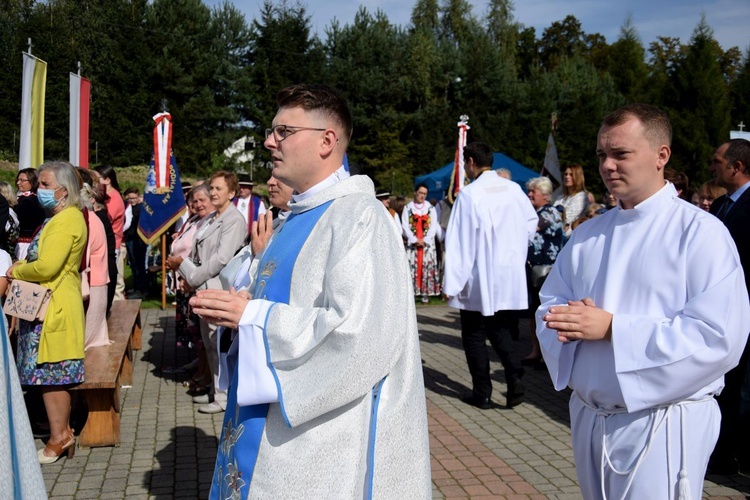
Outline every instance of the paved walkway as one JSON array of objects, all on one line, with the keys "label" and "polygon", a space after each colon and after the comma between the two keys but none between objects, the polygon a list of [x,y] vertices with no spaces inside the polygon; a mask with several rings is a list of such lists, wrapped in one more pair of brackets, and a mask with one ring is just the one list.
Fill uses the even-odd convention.
[{"label": "paved walkway", "polygon": [[[580,499],[572,456],[567,410],[567,394],[554,392],[546,372],[531,370],[526,374],[527,402],[511,410],[504,408],[505,388],[500,362],[493,356],[495,407],[484,411],[463,404],[459,398],[470,390],[470,379],[461,347],[457,312],[442,306],[418,307],[431,442],[433,492],[434,498]],[[142,311],[144,333],[142,351],[136,353],[133,387],[122,391],[121,446],[112,448],[78,449],[74,458],[42,467],[51,499],[191,499],[207,497],[223,415],[202,415],[195,411],[190,397],[170,368],[186,363],[185,353],[175,353],[173,311],[152,309]],[[704,498],[744,498],[750,493],[750,478],[712,476],[705,483]],[[516,345],[517,355],[522,356],[530,349],[527,323],[522,322],[522,336]]]}]

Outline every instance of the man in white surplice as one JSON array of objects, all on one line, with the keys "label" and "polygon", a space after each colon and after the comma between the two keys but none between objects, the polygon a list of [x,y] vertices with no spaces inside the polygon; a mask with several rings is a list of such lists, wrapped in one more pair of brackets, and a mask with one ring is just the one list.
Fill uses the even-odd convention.
[{"label": "man in white surplice", "polygon": [[349,176],[342,165],[352,128],[350,109],[338,92],[324,85],[295,85],[281,90],[277,96],[279,108],[264,144],[273,159],[275,177],[294,189],[289,215],[274,232],[263,252],[254,259],[245,283],[236,283],[240,290],[200,292],[190,301],[195,312],[222,326],[239,330],[223,357],[222,378],[232,381],[210,498],[428,498],[431,494],[430,466],[424,386],[412,286],[401,239],[389,215],[375,197],[373,181],[364,176]]},{"label": "man in white surplice", "polygon": [[508,389],[506,403],[509,408],[521,403],[525,392],[521,379],[523,372],[520,360],[510,355],[511,329],[518,324],[514,311],[528,308],[527,282],[525,268],[529,241],[535,235],[538,222],[538,216],[530,201],[517,184],[492,172],[493,152],[487,144],[475,142],[463,148],[467,175],[474,181],[461,189],[452,210],[447,231],[446,246],[444,292],[449,298],[449,306],[460,309],[462,341],[472,381],[472,392],[463,398],[464,402],[482,409],[490,409],[492,388],[489,358],[486,344],[488,339],[503,364]]},{"label": "man in white surplice", "polygon": [[724,387],[723,375],[738,362],[750,328],[750,311],[744,277],[734,243],[719,220],[679,198],[673,185],[664,181],[663,170],[670,157],[671,127],[667,115],[653,106],[633,103],[605,116],[596,141],[600,174],[609,191],[619,200],[616,208],[579,226],[563,249],[540,292],[541,305],[537,312],[537,334],[555,389],[573,388],[570,406],[573,447],[579,482],[585,499],[700,498],[708,458],[718,435],[720,416],[714,396]]}]

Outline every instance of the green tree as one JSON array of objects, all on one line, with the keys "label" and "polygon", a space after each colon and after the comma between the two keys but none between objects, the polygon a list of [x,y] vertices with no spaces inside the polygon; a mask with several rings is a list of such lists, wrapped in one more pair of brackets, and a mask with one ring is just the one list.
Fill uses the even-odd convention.
[{"label": "green tree", "polygon": [[324,48],[317,37],[312,34],[310,17],[302,3],[291,4],[285,0],[275,4],[269,0],[265,0],[261,10],[260,18],[253,21],[250,48],[248,53],[249,69],[253,84],[258,92],[250,118],[261,129],[270,125],[277,108],[275,98],[277,91],[286,86],[297,83],[322,81],[322,72],[325,62]]},{"label": "green tree", "polygon": [[510,62],[515,63],[515,57],[521,25],[515,21],[513,16],[514,6],[513,0],[491,0],[489,6],[486,20],[488,33],[493,43],[499,47],[500,53],[505,60]]},{"label": "green tree", "polygon": [[632,15],[628,15],[621,29],[619,39],[609,47],[607,62],[607,70],[612,77],[619,92],[630,102],[638,102],[645,99],[645,84],[647,80],[649,69],[645,61],[645,52],[633,23]]},{"label": "green tree", "polygon": [[438,34],[439,24],[439,9],[437,0],[417,0],[417,1],[412,11],[411,20],[413,30],[418,31],[423,29],[436,35]]},{"label": "green tree", "polygon": [[713,37],[713,31],[707,23],[704,16],[696,27],[684,57],[677,66],[674,73],[674,93],[668,96],[666,104],[669,108],[674,131],[672,154],[672,166],[685,172],[694,184],[705,181],[709,177],[708,162],[716,146],[727,139],[729,130],[730,105],[728,84],[722,72],[721,62],[724,56],[723,50]]},{"label": "green tree", "polygon": [[583,54],[587,48],[585,34],[582,29],[580,21],[574,16],[568,15],[561,21],[553,22],[549,27],[545,29],[539,42],[540,54],[540,61],[543,67],[550,69],[554,69],[564,58]]},{"label": "green tree", "polygon": [[411,164],[408,150],[399,140],[405,117],[398,109],[409,97],[403,74],[408,51],[407,35],[404,30],[391,24],[385,14],[379,9],[374,16],[361,6],[352,24],[337,29],[336,36],[329,39],[328,50],[329,54],[328,75],[330,82],[349,97],[355,122],[355,135],[349,150],[351,158],[355,159],[363,172],[383,182],[391,179],[390,170],[396,169],[405,174],[411,174]]}]

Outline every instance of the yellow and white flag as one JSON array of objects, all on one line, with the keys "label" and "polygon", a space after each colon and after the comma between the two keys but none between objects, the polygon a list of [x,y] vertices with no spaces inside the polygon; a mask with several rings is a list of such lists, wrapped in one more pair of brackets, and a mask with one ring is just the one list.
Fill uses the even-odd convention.
[{"label": "yellow and white flag", "polygon": [[23,79],[22,102],[19,160],[19,169],[30,168],[36,168],[44,162],[43,150],[44,142],[44,111],[46,84],[47,63],[27,53],[23,53]]}]

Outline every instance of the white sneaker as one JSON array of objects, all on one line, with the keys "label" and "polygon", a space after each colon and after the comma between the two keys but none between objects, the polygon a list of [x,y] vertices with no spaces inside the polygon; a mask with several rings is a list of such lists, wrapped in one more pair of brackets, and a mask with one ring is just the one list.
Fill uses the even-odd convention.
[{"label": "white sneaker", "polygon": [[192,398],[193,403],[196,404],[201,404],[205,405],[211,403],[212,401],[209,395],[207,394],[203,394],[205,395],[196,396]]},{"label": "white sneaker", "polygon": [[225,410],[220,404],[216,402],[212,402],[212,403],[201,406],[197,409],[199,413],[208,414],[214,414],[224,412]]}]

